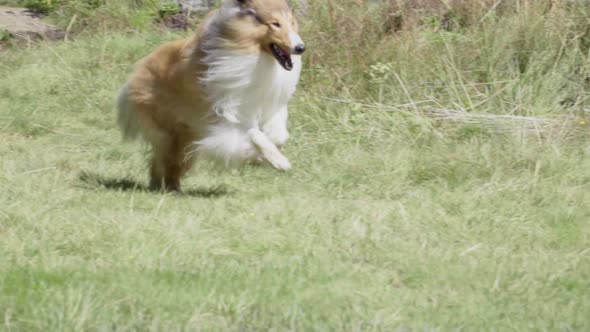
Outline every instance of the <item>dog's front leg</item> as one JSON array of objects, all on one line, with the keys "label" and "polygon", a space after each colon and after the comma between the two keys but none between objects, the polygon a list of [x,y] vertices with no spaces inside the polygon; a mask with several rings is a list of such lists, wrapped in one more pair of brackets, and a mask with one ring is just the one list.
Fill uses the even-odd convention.
[{"label": "dog's front leg", "polygon": [[262,130],[273,143],[279,148],[285,144],[289,137],[289,133],[287,129],[288,111],[287,106],[281,108],[262,126]]},{"label": "dog's front leg", "polygon": [[251,140],[260,152],[265,160],[266,160],[275,168],[282,171],[288,171],[291,167],[289,160],[284,156],[274,143],[270,140],[268,136],[261,131],[261,130],[257,128],[253,128],[248,130],[248,134]]}]

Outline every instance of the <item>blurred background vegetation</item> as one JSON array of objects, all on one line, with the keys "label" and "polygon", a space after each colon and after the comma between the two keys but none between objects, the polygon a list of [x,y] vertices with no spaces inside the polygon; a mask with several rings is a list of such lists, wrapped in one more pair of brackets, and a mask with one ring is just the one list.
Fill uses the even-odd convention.
[{"label": "blurred background vegetation", "polygon": [[[546,116],[565,115],[585,118],[590,84],[590,5],[585,1],[561,0],[328,0],[306,2],[300,18],[305,39],[311,47],[306,59],[307,65],[303,84],[313,88],[316,96],[345,96],[334,102],[350,102],[380,108],[388,108],[411,104],[410,112],[416,112],[416,103],[420,104],[420,113],[432,113],[434,118],[464,118],[466,114],[481,113],[511,116]],[[174,28],[190,32],[201,19],[203,12],[187,13],[174,1],[151,0],[0,0],[3,5],[23,5],[45,16],[47,20],[69,31],[69,36],[116,32],[131,33],[149,30]],[[560,138],[576,132],[575,126],[559,133]]]}]

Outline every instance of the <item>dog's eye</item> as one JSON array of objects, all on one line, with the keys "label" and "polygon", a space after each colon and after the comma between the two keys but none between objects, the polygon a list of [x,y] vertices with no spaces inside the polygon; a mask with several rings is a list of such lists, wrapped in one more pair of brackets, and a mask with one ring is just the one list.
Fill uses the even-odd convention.
[{"label": "dog's eye", "polygon": [[277,28],[280,28],[281,26],[282,25],[278,22],[273,22],[272,25]]}]

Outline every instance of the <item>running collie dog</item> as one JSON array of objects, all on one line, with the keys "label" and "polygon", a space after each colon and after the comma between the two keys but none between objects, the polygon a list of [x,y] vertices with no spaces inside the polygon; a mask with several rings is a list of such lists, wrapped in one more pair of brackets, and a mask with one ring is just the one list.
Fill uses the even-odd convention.
[{"label": "running collie dog", "polygon": [[298,25],[286,0],[225,0],[219,9],[209,14],[193,38],[165,43],[139,62],[135,71],[122,89],[118,99],[118,121],[125,139],[133,139],[141,137],[151,145],[153,153],[150,166],[151,188],[180,192],[180,179],[190,168],[195,157],[209,157],[228,166],[235,166],[262,161],[283,172],[292,167],[280,149],[290,136],[287,130],[288,103],[296,88],[302,66],[301,55],[306,48],[298,33]]}]

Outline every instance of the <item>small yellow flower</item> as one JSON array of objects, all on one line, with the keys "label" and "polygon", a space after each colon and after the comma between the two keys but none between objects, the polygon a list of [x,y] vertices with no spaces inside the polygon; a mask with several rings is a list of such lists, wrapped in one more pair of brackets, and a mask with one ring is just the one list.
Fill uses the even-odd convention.
[{"label": "small yellow flower", "polygon": [[587,122],[583,120],[579,123],[584,126],[587,125]]}]

